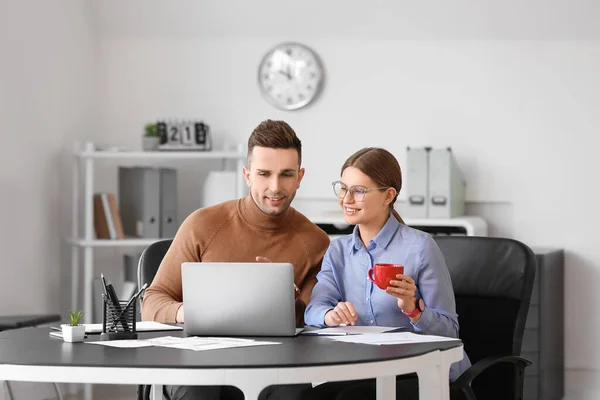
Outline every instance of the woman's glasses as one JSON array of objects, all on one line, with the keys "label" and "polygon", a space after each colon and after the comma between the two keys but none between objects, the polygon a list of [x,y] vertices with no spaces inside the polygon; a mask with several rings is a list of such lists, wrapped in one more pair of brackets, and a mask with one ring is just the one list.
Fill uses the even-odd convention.
[{"label": "woman's glasses", "polygon": [[336,181],[332,183],[333,190],[335,194],[340,200],[345,198],[348,192],[350,195],[354,200],[358,202],[362,202],[367,192],[374,190],[381,190],[389,188],[387,187],[369,188],[361,186],[353,186],[349,188],[345,184],[340,181]]}]

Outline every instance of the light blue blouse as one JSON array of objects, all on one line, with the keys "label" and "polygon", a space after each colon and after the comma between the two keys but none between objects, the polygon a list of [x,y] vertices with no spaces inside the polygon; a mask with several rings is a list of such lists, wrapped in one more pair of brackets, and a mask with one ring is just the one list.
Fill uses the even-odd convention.
[{"label": "light blue blouse", "polygon": [[[371,240],[366,249],[360,238],[357,226],[351,234],[332,241],[324,257],[321,270],[317,276],[318,282],[314,288],[308,305],[305,312],[305,321],[307,325],[324,326],[324,315],[341,301],[353,303],[358,316],[356,325],[402,327],[406,327],[413,332],[457,338],[459,329],[454,296],[450,275],[441,252],[431,235],[399,223],[391,213],[389,218],[378,234]],[[415,280],[417,288],[415,298],[423,298],[426,307],[417,323],[413,324],[407,316],[402,313],[397,304],[397,299],[379,288],[368,279],[367,270],[377,263],[391,263],[404,265],[404,274],[411,276]],[[453,364],[450,371],[450,380],[454,381],[465,370],[471,365],[466,353],[464,359]]]}]

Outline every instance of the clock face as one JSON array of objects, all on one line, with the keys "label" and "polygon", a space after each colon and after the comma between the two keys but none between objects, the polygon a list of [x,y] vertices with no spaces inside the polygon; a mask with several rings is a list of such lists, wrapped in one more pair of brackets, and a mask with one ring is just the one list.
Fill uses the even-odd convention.
[{"label": "clock face", "polygon": [[286,110],[294,110],[304,107],[313,101],[321,91],[324,75],[322,64],[316,53],[309,48],[299,43],[288,42],[277,45],[264,56],[260,64],[258,72],[258,83],[262,94],[265,99],[278,108]]}]

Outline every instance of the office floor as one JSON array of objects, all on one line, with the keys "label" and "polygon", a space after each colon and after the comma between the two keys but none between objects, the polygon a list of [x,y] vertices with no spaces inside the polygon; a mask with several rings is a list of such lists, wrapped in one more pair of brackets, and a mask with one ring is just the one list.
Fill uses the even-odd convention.
[{"label": "office floor", "polygon": [[[11,386],[15,400],[27,399],[50,400],[56,400],[56,395],[51,385],[42,383],[11,382]],[[137,386],[131,385],[104,385],[96,384],[93,389],[93,400],[132,400],[136,399],[136,392]],[[83,388],[78,389],[74,387],[68,388],[61,386],[61,390],[64,400],[84,400]],[[2,385],[0,381],[0,400],[6,400],[8,397],[2,389]],[[70,389],[71,393],[68,393]]]},{"label": "office floor", "polygon": [[[128,385],[95,385],[94,390],[94,400],[134,400],[136,397],[136,387]],[[570,387],[566,388],[565,395],[562,400],[596,400],[600,399],[600,385],[596,385],[596,390],[588,390],[585,388]],[[43,393],[34,393],[30,390],[26,392],[20,391],[19,384],[15,384],[16,388],[15,399],[27,399],[54,400],[56,399],[47,388]],[[83,400],[83,391],[76,394],[65,395],[64,400]],[[1,389],[0,391],[0,400],[6,399]],[[40,384],[35,385],[40,387]]]},{"label": "office floor", "polygon": [[[137,387],[132,385],[94,385],[94,393],[93,400],[134,400],[136,397],[136,391]],[[83,400],[83,392],[78,393],[69,395],[64,397],[65,400]]]}]

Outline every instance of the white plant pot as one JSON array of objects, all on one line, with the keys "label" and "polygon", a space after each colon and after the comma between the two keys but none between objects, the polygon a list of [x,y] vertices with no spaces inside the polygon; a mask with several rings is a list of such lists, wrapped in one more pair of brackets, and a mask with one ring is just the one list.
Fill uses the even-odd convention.
[{"label": "white plant pot", "polygon": [[61,327],[62,328],[63,340],[66,342],[82,342],[84,338],[85,334],[85,326],[83,325],[72,326],[67,324],[62,324]]},{"label": "white plant pot", "polygon": [[158,137],[149,137],[143,136],[142,139],[142,145],[143,151],[154,151],[158,149],[158,145],[160,144],[160,138]]}]

